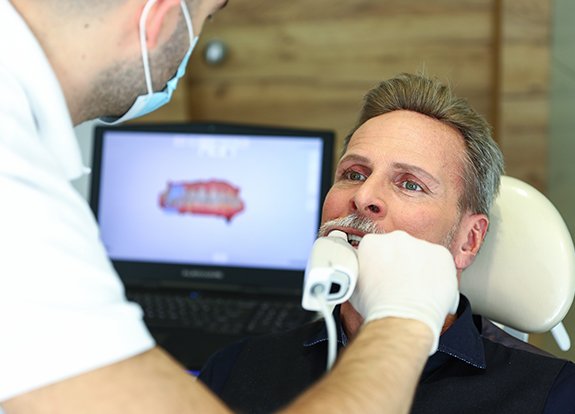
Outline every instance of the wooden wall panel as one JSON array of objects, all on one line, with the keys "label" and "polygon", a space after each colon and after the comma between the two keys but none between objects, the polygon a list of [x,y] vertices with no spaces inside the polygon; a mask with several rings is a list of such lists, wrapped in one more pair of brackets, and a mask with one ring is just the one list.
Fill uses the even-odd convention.
[{"label": "wooden wall panel", "polygon": [[[364,93],[379,81],[404,71],[413,72],[424,70],[428,74],[452,83],[459,95],[464,96],[491,121],[495,117],[492,111],[494,50],[493,37],[493,2],[482,0],[444,0],[372,1],[362,0],[330,1],[324,0],[279,2],[247,0],[234,0],[206,26],[190,63],[185,90],[177,92],[174,106],[149,116],[147,120],[209,120],[334,129],[338,137],[338,145],[354,123]],[[208,66],[201,55],[206,43],[214,38],[222,41],[230,48],[227,60],[220,66]]]},{"label": "wooden wall panel", "polygon": [[546,192],[548,156],[549,128],[549,96],[551,4],[550,0],[502,0],[501,10],[502,36],[500,44],[500,91],[499,95],[500,109],[498,122],[499,142],[506,158],[506,173],[530,183],[542,192]]},{"label": "wooden wall panel", "polygon": [[[327,0],[276,2],[265,0],[234,0],[205,27],[183,83],[170,106],[147,117],[143,121],[209,120],[334,129],[338,137],[338,145],[354,122],[363,94],[378,81],[403,71],[424,71],[452,84],[459,95],[464,97],[493,124],[496,138],[505,154],[507,174],[520,178],[545,192],[547,176],[549,66],[550,0],[394,0],[382,1],[360,0]],[[202,55],[207,42],[215,39],[223,41],[229,49],[227,60],[219,66],[207,65]]]}]

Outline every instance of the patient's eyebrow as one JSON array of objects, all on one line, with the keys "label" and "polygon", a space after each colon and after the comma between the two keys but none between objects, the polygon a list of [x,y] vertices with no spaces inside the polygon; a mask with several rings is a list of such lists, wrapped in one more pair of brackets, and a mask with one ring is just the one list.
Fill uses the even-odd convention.
[{"label": "patient's eyebrow", "polygon": [[338,164],[341,164],[345,162],[356,162],[369,165],[372,163],[370,159],[364,156],[359,155],[355,154],[349,154],[344,156],[340,159],[340,160]]}]

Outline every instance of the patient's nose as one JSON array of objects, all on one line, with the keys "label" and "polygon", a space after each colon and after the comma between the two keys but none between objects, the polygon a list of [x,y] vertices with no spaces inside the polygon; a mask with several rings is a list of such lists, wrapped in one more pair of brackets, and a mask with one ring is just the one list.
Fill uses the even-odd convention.
[{"label": "patient's nose", "polygon": [[382,196],[382,191],[378,191],[376,186],[373,185],[368,178],[355,193],[351,202],[352,202],[352,210],[373,219],[380,218],[384,216],[386,212],[386,205]]}]

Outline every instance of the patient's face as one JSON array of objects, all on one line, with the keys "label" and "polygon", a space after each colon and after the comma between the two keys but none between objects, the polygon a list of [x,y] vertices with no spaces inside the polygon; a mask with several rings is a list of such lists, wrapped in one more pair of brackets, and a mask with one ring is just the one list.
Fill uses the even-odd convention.
[{"label": "patient's face", "polygon": [[458,200],[463,188],[463,157],[465,150],[463,139],[455,129],[429,117],[410,111],[394,111],[369,120],[358,129],[352,137],[346,152],[338,164],[334,184],[327,195],[323,208],[322,223],[354,214],[371,219],[379,231],[388,232],[395,230],[403,230],[418,238],[448,246],[457,232],[460,219]]},{"label": "patient's face", "polygon": [[[322,224],[328,224],[328,232],[331,228],[328,222],[354,214],[370,220],[375,228],[368,231],[390,232],[396,230],[403,230],[418,238],[444,245],[450,249],[459,270],[469,265],[469,254],[462,253],[464,244],[468,250],[471,239],[479,236],[479,244],[470,248],[479,248],[481,236],[474,233],[477,228],[470,213],[459,213],[458,200],[463,190],[463,180],[465,145],[463,139],[457,130],[429,117],[410,111],[395,111],[371,119],[361,126],[354,134],[344,155],[338,164],[334,183],[327,196],[323,207]],[[342,307],[342,317],[348,335],[353,335],[361,322],[361,318],[347,302]],[[338,229],[361,236],[367,231],[336,225]]]}]

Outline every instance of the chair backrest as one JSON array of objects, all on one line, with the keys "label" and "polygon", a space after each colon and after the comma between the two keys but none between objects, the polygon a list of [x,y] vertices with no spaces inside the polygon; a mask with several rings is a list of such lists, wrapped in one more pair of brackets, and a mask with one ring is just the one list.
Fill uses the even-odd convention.
[{"label": "chair backrest", "polygon": [[490,226],[482,247],[473,264],[462,273],[460,290],[469,298],[474,312],[482,315],[493,321],[525,333],[538,333],[548,331],[561,322],[571,306],[575,293],[575,252],[572,239],[565,223],[557,210],[545,196],[531,186],[517,179],[505,176],[501,180],[500,192],[490,213]]}]

